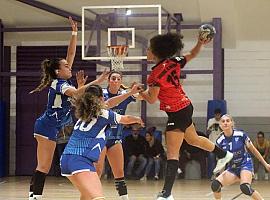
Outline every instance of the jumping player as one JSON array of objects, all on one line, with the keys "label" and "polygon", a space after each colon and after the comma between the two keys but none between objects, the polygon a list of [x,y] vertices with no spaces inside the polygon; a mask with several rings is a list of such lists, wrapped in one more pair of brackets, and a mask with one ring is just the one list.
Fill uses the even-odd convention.
[{"label": "jumping player", "polygon": [[214,193],[215,199],[221,199],[221,187],[231,185],[236,182],[240,182],[240,189],[242,193],[250,197],[255,200],[264,200],[259,193],[251,187],[252,178],[253,174],[253,164],[251,156],[247,150],[248,149],[263,165],[270,172],[270,166],[264,159],[257,149],[256,149],[247,135],[244,131],[234,129],[234,122],[231,116],[226,114],[222,116],[220,122],[220,126],[223,131],[221,135],[217,140],[217,145],[222,148],[233,153],[233,158],[227,167],[227,169],[216,178],[212,183],[211,188]]},{"label": "jumping player", "polygon": [[[102,152],[98,162],[96,165],[97,172],[100,177],[103,170],[105,157],[107,156],[109,162],[114,176],[116,189],[120,197],[120,200],[128,200],[128,193],[126,183],[124,177],[124,159],[121,136],[122,137],[123,126],[120,124],[114,124],[106,129],[106,145]],[[122,82],[122,73],[118,71],[113,71],[109,74],[108,81],[108,87],[103,90],[105,100],[127,93],[127,90],[123,87]],[[137,101],[135,96],[130,96],[119,104],[111,109],[115,112],[121,115],[124,115],[126,110],[129,103]]]},{"label": "jumping player", "polygon": [[144,126],[141,118],[128,115],[120,115],[110,110],[104,110],[104,101],[102,89],[96,85],[92,85],[87,88],[85,94],[75,101],[76,115],[79,120],[75,124],[73,133],[65,149],[61,158],[61,169],[62,175],[66,176],[81,193],[80,200],[98,200],[105,199],[103,194],[100,180],[93,163],[98,161],[101,152],[105,144],[105,130],[107,125],[127,124],[138,123]]},{"label": "jumping player", "polygon": [[180,148],[184,139],[191,145],[195,146],[216,154],[219,160],[215,170],[216,172],[222,169],[232,158],[232,153],[226,152],[218,147],[206,138],[197,135],[195,128],[192,122],[193,107],[190,99],[186,95],[180,83],[180,79],[181,69],[191,60],[196,57],[203,45],[209,42],[209,40],[203,41],[199,39],[194,48],[187,55],[172,58],[177,52],[182,50],[183,46],[182,40],[182,36],[174,33],[166,33],[168,34],[154,36],[150,41],[150,46],[147,55],[147,59],[155,62],[157,64],[152,69],[151,73],[147,81],[149,88],[145,91],[139,94],[148,102],[152,104],[159,98],[160,104],[160,109],[166,112],[168,116],[168,120],[165,135],[167,147],[167,166],[164,186],[162,191],[157,198],[159,200],[173,200],[171,193],[178,167],[179,151]]}]

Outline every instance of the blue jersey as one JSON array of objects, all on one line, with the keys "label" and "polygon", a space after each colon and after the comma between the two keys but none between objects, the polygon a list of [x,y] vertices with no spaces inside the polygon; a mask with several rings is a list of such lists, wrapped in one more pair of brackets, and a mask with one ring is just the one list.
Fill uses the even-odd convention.
[{"label": "blue jersey", "polygon": [[[119,124],[118,125],[112,124],[111,125],[111,126],[106,129],[107,140],[112,139],[121,139],[122,132],[123,128],[123,126]],[[115,112],[121,115],[124,115],[126,111],[128,104],[136,101],[136,98],[132,96],[129,97],[116,106],[112,108],[111,109]],[[110,98],[127,93],[127,90],[120,90],[115,94],[110,93],[108,89],[106,87],[103,91],[104,99],[107,100]]]},{"label": "blue jersey", "polygon": [[247,150],[246,146],[247,142],[250,142],[250,139],[245,132],[239,130],[235,130],[234,128],[232,136],[228,137],[227,137],[222,133],[220,137],[218,138],[216,142],[219,147],[227,151],[231,151],[229,152],[233,153],[233,158],[229,164],[229,167],[236,168],[243,168],[243,164],[247,163],[248,162],[252,162],[251,159],[251,157]]},{"label": "blue jersey", "polygon": [[51,84],[51,85],[49,89],[48,98],[47,111],[46,111],[49,116],[53,116],[56,120],[60,121],[68,115],[70,114],[70,109],[71,105],[70,101],[70,97],[66,95],[65,94],[66,91],[71,88],[75,88],[73,87],[70,81],[62,79],[54,79]]},{"label": "blue jersey", "polygon": [[105,129],[107,125],[111,124],[115,125],[119,123],[121,116],[114,112],[110,110],[102,110],[102,114],[98,118],[94,118],[89,122],[87,123],[79,119],[76,123],[74,127],[73,134],[72,134],[68,143],[64,150],[63,155],[77,155],[88,158],[93,162],[97,161],[101,152],[105,145]]},{"label": "blue jersey", "polygon": [[39,135],[48,139],[54,141],[57,139],[57,135],[60,130],[64,127],[68,125],[72,125],[73,123],[72,117],[71,114],[71,108],[69,98],[65,93],[68,89],[73,88],[75,87],[73,86],[72,86],[70,81],[62,79],[54,79],[51,84],[48,94],[48,102],[46,111],[36,120],[34,128],[34,135]]}]

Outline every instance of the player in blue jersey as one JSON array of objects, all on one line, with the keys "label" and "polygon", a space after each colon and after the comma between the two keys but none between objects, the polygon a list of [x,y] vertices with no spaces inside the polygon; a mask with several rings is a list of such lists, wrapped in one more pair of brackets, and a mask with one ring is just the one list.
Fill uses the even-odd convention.
[{"label": "player in blue jersey", "polygon": [[[108,134],[107,139],[106,145],[102,152],[99,160],[96,166],[97,170],[97,173],[101,176],[103,170],[105,157],[107,156],[109,162],[115,179],[115,186],[121,200],[128,200],[128,195],[127,188],[124,177],[124,158],[122,144],[122,139],[121,141],[123,126],[119,124],[113,124],[106,130]],[[104,98],[109,99],[127,93],[126,88],[122,84],[122,73],[117,71],[113,71],[109,74],[108,81],[108,87],[103,90]],[[129,103],[137,101],[135,96],[130,96],[130,97],[121,102],[120,104],[112,108],[113,111],[119,114],[124,115],[126,110]]]},{"label": "player in blue jersey", "polygon": [[50,85],[49,90],[47,107],[44,113],[36,120],[34,128],[34,135],[37,142],[37,167],[32,177],[30,185],[29,200],[37,199],[41,200],[46,176],[50,169],[56,145],[55,139],[56,140],[58,131],[71,124],[72,124],[72,119],[70,111],[70,97],[72,97],[83,92],[88,85],[101,82],[107,78],[107,73],[106,71],[96,80],[84,86],[83,86],[86,80],[82,71],[77,74],[77,81],[80,88],[76,89],[69,80],[72,76],[71,72],[76,50],[77,38],[77,23],[72,20],[70,17],[69,19],[72,29],[72,34],[69,45],[66,58],[45,59],[41,64],[43,76],[40,85],[30,93],[42,91],[44,88]]},{"label": "player in blue jersey", "polygon": [[258,151],[254,146],[251,141],[247,135],[244,131],[237,130],[233,128],[234,124],[233,120],[231,116],[226,114],[221,117],[220,124],[222,131],[221,135],[216,142],[219,147],[227,151],[233,152],[233,158],[227,167],[225,171],[218,176],[212,183],[211,188],[214,193],[215,199],[221,199],[221,188],[232,184],[236,182],[240,182],[240,189],[242,193],[249,196],[253,199],[258,200],[264,200],[259,193],[251,187],[252,178],[253,174],[253,165],[251,156],[248,151],[249,150],[264,166],[270,172],[270,166],[264,159]]},{"label": "player in blue jersey", "polygon": [[81,195],[80,200],[90,200],[105,199],[103,194],[100,180],[93,163],[98,161],[100,154],[106,143],[105,139],[106,137],[105,130],[108,125],[128,124],[137,123],[141,124],[143,127],[143,123],[140,117],[138,117],[127,115],[120,115],[110,110],[105,110],[103,94],[101,87],[96,85],[91,85],[86,90],[84,94],[75,101],[76,113],[78,120],[74,127],[73,133],[61,157],[61,171],[62,175],[66,176],[80,192]]}]

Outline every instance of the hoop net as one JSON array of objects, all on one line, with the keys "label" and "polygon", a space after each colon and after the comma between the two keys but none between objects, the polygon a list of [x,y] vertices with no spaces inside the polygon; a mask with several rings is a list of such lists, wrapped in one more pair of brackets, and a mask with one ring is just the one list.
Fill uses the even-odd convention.
[{"label": "hoop net", "polygon": [[107,51],[111,61],[111,66],[112,70],[116,70],[116,71],[124,69],[123,61],[126,56],[127,56],[128,50],[128,46],[122,45],[116,45],[114,46],[107,46]]}]

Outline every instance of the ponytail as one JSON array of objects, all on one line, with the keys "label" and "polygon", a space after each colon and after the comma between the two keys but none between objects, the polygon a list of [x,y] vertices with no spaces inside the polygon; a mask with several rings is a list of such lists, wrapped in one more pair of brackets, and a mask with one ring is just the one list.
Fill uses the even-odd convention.
[{"label": "ponytail", "polygon": [[55,70],[59,69],[60,62],[62,59],[63,58],[59,58],[55,59],[45,59],[41,64],[42,74],[42,78],[40,84],[33,90],[29,93],[31,94],[35,92],[39,92],[41,91],[49,85],[52,81],[52,79],[56,79],[57,78],[57,74],[56,74]]}]

